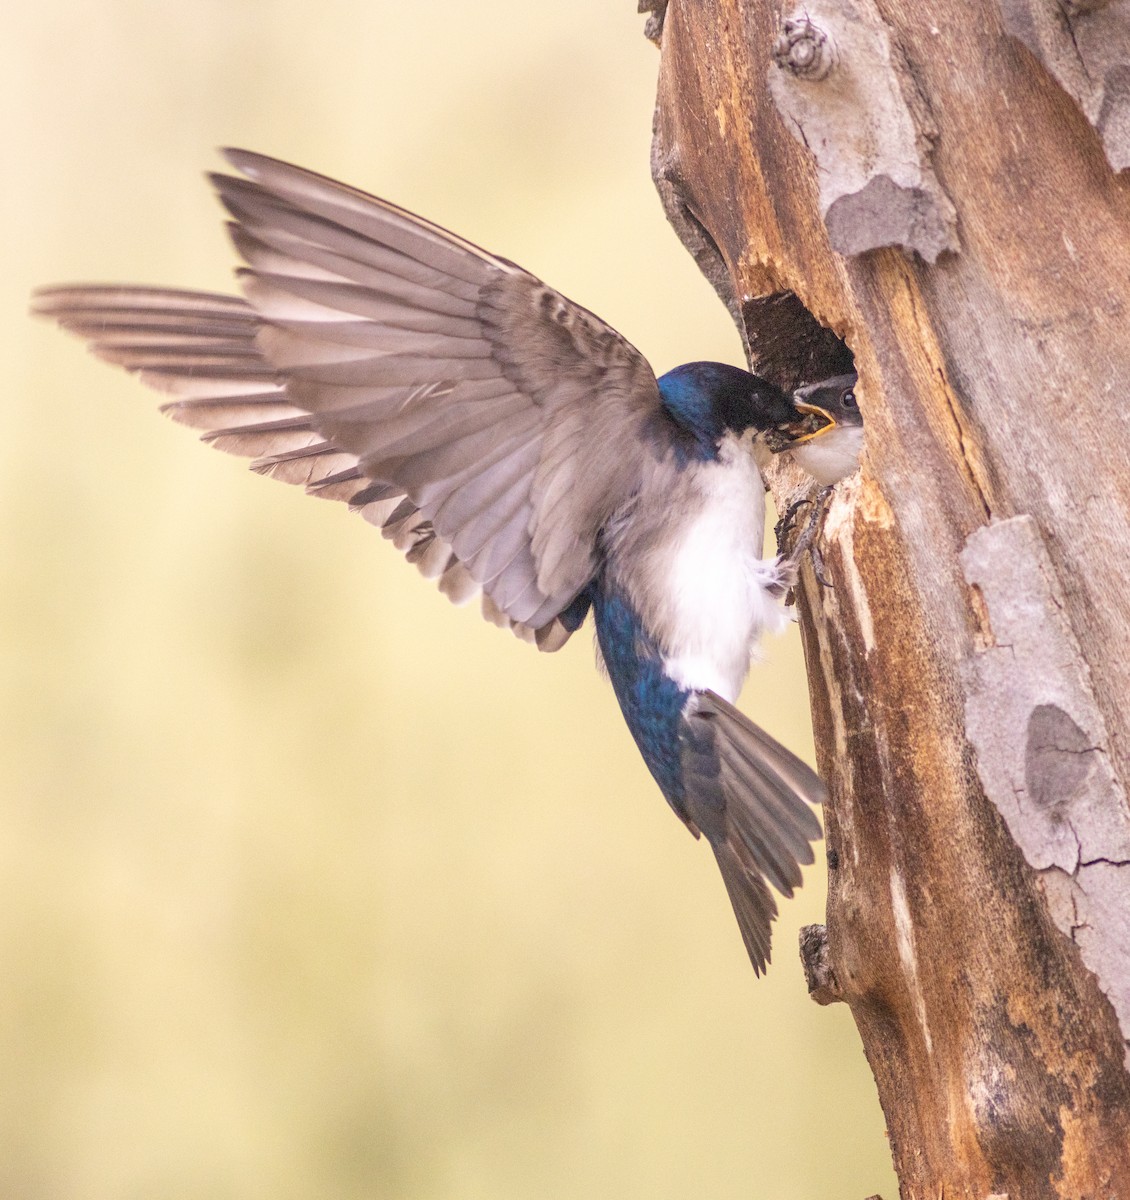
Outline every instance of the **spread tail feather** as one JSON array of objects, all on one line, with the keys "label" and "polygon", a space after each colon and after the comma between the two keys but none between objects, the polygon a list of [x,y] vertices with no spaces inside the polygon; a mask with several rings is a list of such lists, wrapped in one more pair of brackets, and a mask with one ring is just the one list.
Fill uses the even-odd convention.
[{"label": "spread tail feather", "polygon": [[684,712],[685,730],[682,741],[686,815],[691,826],[704,834],[711,844],[755,972],[760,975],[770,959],[770,924],[778,911],[768,883],[788,897],[801,882],[800,866],[815,860],[810,843],[823,835],[812,806],[822,803],[826,792],[816,773],[714,692],[696,693]]}]

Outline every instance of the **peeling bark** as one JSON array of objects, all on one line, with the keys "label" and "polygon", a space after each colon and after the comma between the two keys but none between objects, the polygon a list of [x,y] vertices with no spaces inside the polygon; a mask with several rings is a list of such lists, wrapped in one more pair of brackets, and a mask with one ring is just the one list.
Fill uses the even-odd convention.
[{"label": "peeling bark", "polygon": [[[654,164],[670,217],[739,322],[754,368],[787,387],[840,373],[853,353],[868,436],[861,473],[839,485],[822,534],[827,590],[803,574],[800,605],[820,765],[833,793],[826,814],[831,882],[827,926],[807,930],[803,955],[814,999],[849,1004],[880,1091],[904,1198],[1101,1198],[1130,1196],[1130,892],[1130,826],[1124,782],[1130,775],[1130,595],[1121,568],[1130,558],[1130,482],[1121,409],[1130,372],[1130,180],[1112,170],[1105,134],[1003,23],[998,0],[820,0],[799,13],[758,0],[670,0],[663,25]],[[782,505],[802,486],[798,472],[781,466],[772,483]],[[800,47],[803,19],[817,26],[834,48]],[[1123,7],[1073,6],[1074,24]]]},{"label": "peeling bark", "polygon": [[933,263],[942,251],[958,249],[954,207],[936,179],[929,157],[936,130],[914,76],[873,0],[814,0],[785,20],[773,54],[779,70],[769,72],[770,91],[787,127],[817,159],[821,211],[832,248],[847,255],[888,246],[900,246]]},{"label": "peeling bark", "polygon": [[1050,558],[1034,521],[1026,516],[984,526],[971,536],[961,557],[966,580],[981,593],[982,628],[964,671],[967,737],[975,750],[980,782],[1043,888],[1050,915],[1061,932],[1074,941],[1114,1009],[1123,1030],[1130,1030],[1130,812],[1111,764],[1109,735],[1093,694],[1086,658],[1065,616],[1063,599]]}]

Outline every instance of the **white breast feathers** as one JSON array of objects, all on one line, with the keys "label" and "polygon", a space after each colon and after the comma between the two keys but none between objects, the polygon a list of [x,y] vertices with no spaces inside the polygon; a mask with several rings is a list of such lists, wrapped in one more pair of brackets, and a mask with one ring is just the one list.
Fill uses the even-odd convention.
[{"label": "white breast feathers", "polygon": [[662,482],[668,494],[641,498],[640,509],[661,504],[664,518],[644,544],[623,545],[624,554],[616,556],[615,575],[642,610],[640,614],[664,654],[666,674],[683,687],[696,690],[711,689],[730,701],[735,701],[749,669],[751,654],[763,629],[782,630],[789,616],[767,589],[777,580],[776,560],[762,561],[765,512],[764,485],[750,451],[749,441],[726,436],[717,461],[695,463]]},{"label": "white breast feathers", "polygon": [[828,432],[820,435],[790,451],[795,461],[821,485],[826,486],[835,483],[858,468],[864,433],[862,425],[839,425]]}]

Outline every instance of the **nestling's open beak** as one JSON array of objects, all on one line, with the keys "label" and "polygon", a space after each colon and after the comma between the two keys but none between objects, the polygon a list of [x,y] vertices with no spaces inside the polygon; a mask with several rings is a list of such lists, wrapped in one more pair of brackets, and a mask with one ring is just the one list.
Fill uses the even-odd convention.
[{"label": "nestling's open beak", "polygon": [[804,416],[796,422],[783,428],[789,440],[788,445],[792,447],[805,443],[826,433],[837,425],[836,420],[827,410],[794,398],[795,406]]}]

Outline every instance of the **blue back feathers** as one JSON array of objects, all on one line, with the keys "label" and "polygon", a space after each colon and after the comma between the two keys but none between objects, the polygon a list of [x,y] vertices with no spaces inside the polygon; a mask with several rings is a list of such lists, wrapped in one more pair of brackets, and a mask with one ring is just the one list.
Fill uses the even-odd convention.
[{"label": "blue back feathers", "polygon": [[681,764],[681,718],[689,693],[664,673],[659,648],[644,628],[639,616],[625,597],[602,582],[594,589],[593,606],[598,643],[623,715],[647,765],[671,806],[681,818],[686,819],[685,794]]},{"label": "blue back feathers", "polygon": [[696,362],[679,366],[658,379],[658,386],[662,404],[675,423],[690,436],[688,456],[702,461],[717,458],[719,442],[726,432],[742,433],[751,428],[761,431],[798,419],[797,411],[785,393],[770,382],[733,366],[714,362]]}]

